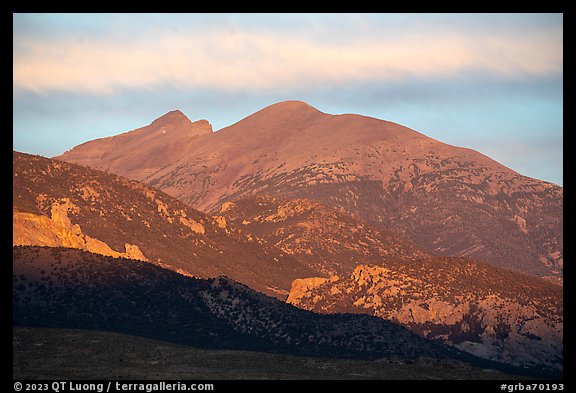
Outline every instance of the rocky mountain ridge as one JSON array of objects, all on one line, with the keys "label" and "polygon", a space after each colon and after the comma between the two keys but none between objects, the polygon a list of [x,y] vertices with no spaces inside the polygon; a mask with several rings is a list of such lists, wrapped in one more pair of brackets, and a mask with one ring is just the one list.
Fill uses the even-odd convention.
[{"label": "rocky mountain ridge", "polygon": [[[243,349],[269,345],[304,354],[323,353],[330,356],[365,356],[396,351],[377,331],[401,333],[394,328],[407,328],[410,334],[397,336],[410,348],[399,357],[429,349],[430,340],[449,345],[448,350],[538,372],[563,373],[563,302],[561,285],[563,268],[563,187],[527,178],[472,150],[450,146],[392,122],[356,115],[328,115],[302,102],[290,101],[269,106],[216,133],[206,121],[192,122],[179,111],[171,112],[138,130],[82,144],[54,160],[14,152],[13,244],[73,247],[111,257],[144,261],[192,277],[210,278],[209,289],[196,291],[193,303],[209,326],[223,323],[223,331],[204,331],[199,335],[212,343],[237,341]],[[252,289],[324,316],[337,328],[335,334],[315,335],[309,332],[329,323],[302,316]],[[26,298],[54,290],[34,283],[31,288],[19,286]],[[70,260],[86,261],[93,270],[95,258],[74,253]],[[166,338],[184,340],[185,332],[175,328]],[[57,302],[63,302],[74,286],[67,282],[63,293]],[[92,324],[89,314],[84,321],[78,313],[76,322]],[[93,286],[83,283],[80,290],[90,294]],[[142,267],[145,276],[164,277]],[[96,308],[95,314],[110,312],[108,308]],[[201,213],[181,201],[206,210]],[[74,273],[85,268],[72,263]],[[119,177],[113,172],[148,184]],[[98,170],[68,163],[75,162]]]},{"label": "rocky mountain ridge", "polygon": [[[181,149],[162,148],[162,135],[156,135],[154,141],[159,150],[135,152],[130,143],[124,143],[121,136],[111,138],[114,146],[96,140],[77,147],[57,158],[121,174],[150,184],[197,208],[216,213],[224,203],[252,196],[269,195],[286,199],[305,198],[347,211],[362,220],[376,224],[406,237],[427,250],[444,255],[467,256],[520,272],[561,281],[563,266],[563,189],[559,186],[523,176],[473,150],[447,145],[395,123],[359,115],[329,115],[299,101],[286,101],[269,106],[219,131],[194,138],[188,143],[181,139]],[[150,166],[148,160],[159,160],[163,165]],[[104,146],[111,152],[104,156],[99,153]]]}]

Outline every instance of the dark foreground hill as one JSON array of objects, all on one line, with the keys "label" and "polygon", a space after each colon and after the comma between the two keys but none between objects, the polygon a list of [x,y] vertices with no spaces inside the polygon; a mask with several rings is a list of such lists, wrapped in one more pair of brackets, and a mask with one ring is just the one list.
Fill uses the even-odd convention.
[{"label": "dark foreground hill", "polygon": [[[227,278],[203,279],[190,278],[147,263],[100,255],[72,249],[35,247],[15,247],[13,262],[13,317],[15,326],[92,329],[122,333],[208,349],[231,349],[321,357],[411,362],[423,359],[455,365],[465,363],[484,368],[497,368],[518,373],[522,370],[482,360],[441,344],[422,338],[391,322],[367,315],[322,315],[299,309],[275,299],[256,292]],[[524,370],[541,375],[538,370]]]}]

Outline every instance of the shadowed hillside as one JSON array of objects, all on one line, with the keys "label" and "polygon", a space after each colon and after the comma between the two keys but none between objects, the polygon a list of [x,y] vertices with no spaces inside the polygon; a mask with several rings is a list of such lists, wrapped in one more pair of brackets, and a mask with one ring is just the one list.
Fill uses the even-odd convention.
[{"label": "shadowed hillside", "polygon": [[413,359],[423,356],[442,359],[465,359],[460,352],[421,338],[393,323],[365,315],[320,315],[297,308],[252,290],[225,277],[205,280],[187,277],[147,263],[99,255],[75,249],[23,246],[14,248],[13,272],[14,326],[63,327],[109,330],[206,348],[223,348],[271,351],[306,355],[372,359],[398,357],[402,359]]}]

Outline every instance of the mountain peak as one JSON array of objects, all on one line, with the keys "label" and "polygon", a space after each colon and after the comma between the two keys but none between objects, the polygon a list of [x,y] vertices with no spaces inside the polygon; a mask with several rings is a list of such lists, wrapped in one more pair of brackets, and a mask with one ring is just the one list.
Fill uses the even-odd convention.
[{"label": "mountain peak", "polygon": [[274,112],[275,114],[282,113],[321,113],[320,111],[307,103],[302,101],[294,100],[287,100],[270,105],[259,112],[267,111],[265,112]]},{"label": "mountain peak", "polygon": [[174,110],[169,112],[154,120],[150,125],[154,130],[159,127],[163,129],[166,127],[177,127],[184,130],[193,135],[200,135],[212,133],[212,128],[210,124],[207,120],[200,120],[193,122],[182,112],[179,110]]},{"label": "mountain peak", "polygon": [[305,121],[320,115],[325,114],[312,106],[302,101],[292,100],[275,103],[260,110],[241,120],[237,124],[241,124],[249,128],[268,129],[282,124],[291,128],[295,125],[294,121]]},{"label": "mountain peak", "polygon": [[307,103],[303,101],[297,100],[285,100],[287,101],[283,101],[267,106],[270,108],[274,107],[278,107],[294,109],[306,109],[310,108],[316,110],[318,110]]},{"label": "mountain peak", "polygon": [[[212,134],[212,127],[207,120],[200,120],[193,122],[179,110],[173,110],[156,119],[146,126],[117,135],[87,142],[75,147],[56,158],[70,162],[80,161],[85,165],[125,175],[129,174],[138,179],[144,178],[167,164],[171,160],[176,160],[184,154],[191,143],[195,143],[196,138]],[[105,168],[101,165],[105,162]]]},{"label": "mountain peak", "polygon": [[183,113],[179,110],[174,110],[168,112],[165,114],[154,120],[151,124],[156,124],[177,123],[183,123],[192,124],[191,120]]}]

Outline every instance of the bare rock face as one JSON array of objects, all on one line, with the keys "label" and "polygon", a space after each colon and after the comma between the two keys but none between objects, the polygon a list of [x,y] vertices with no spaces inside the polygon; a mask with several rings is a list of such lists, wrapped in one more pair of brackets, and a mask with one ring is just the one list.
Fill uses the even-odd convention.
[{"label": "bare rock face", "polygon": [[227,223],[225,217],[221,216],[214,216],[214,219],[219,227],[223,229],[227,229]]},{"label": "bare rock face", "polygon": [[314,278],[297,279],[292,282],[292,284],[289,295],[286,301],[288,303],[294,304],[298,304],[299,300],[304,296],[311,290],[323,284],[328,281],[326,278],[318,277],[312,277]]},{"label": "bare rock face", "polygon": [[13,212],[13,245],[33,245],[42,246],[76,248],[107,256],[121,257],[144,261],[148,260],[137,245],[125,244],[125,252],[114,251],[109,245],[102,241],[85,235],[79,225],[73,224],[68,216],[68,211],[79,212],[79,208],[67,198],[62,198],[53,203],[51,210],[51,218],[31,213]]},{"label": "bare rock face", "polygon": [[[437,339],[480,357],[519,366],[529,366],[540,365],[558,370],[562,370],[563,340],[562,294],[560,287],[540,279],[525,277],[514,277],[514,273],[508,273],[506,277],[502,277],[502,272],[492,268],[475,266],[458,259],[452,259],[442,271],[444,277],[440,279],[416,274],[399,265],[389,268],[359,264],[350,276],[330,281],[296,280],[287,302],[299,307],[320,313],[365,313],[396,322],[425,337]],[[474,277],[483,277],[481,282],[475,281]]]},{"label": "bare rock face", "polygon": [[[177,116],[167,115],[140,130],[83,144],[62,155],[60,159],[116,173],[148,183],[197,208],[214,213],[225,203],[256,195],[270,195],[286,199],[304,198],[347,211],[363,220],[389,229],[440,255],[466,256],[516,271],[561,281],[563,269],[563,188],[556,185],[523,176],[473,150],[447,145],[396,123],[353,114],[337,115],[326,114],[303,102],[287,101],[269,106],[218,132],[163,132],[161,127],[169,127]],[[170,135],[170,144],[163,141]]]},{"label": "bare rock face", "polygon": [[205,229],[203,225],[197,222],[192,219],[187,219],[184,217],[179,217],[179,219],[180,223],[186,226],[192,230],[194,232],[198,234],[206,234]]},{"label": "bare rock face", "polygon": [[125,247],[125,257],[129,259],[140,260],[146,261],[145,257],[140,249],[137,245],[132,245],[126,242]]},{"label": "bare rock face", "polygon": [[470,352],[486,358],[514,364],[543,364],[556,368],[561,362],[563,328],[562,319],[562,295],[560,287],[536,278],[493,267],[467,258],[447,258],[429,253],[400,237],[374,225],[363,222],[344,212],[305,199],[283,200],[271,197],[257,197],[238,200],[222,209],[227,221],[261,237],[316,269],[320,277],[300,278],[294,281],[286,302],[316,312],[339,313],[365,313],[399,323],[426,337],[439,339]]}]

